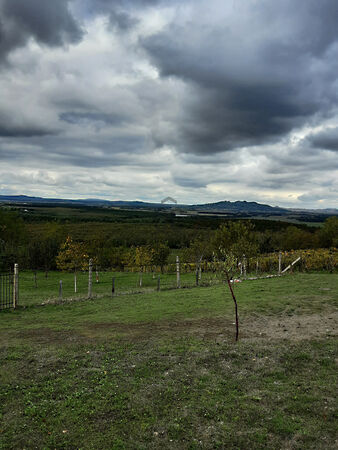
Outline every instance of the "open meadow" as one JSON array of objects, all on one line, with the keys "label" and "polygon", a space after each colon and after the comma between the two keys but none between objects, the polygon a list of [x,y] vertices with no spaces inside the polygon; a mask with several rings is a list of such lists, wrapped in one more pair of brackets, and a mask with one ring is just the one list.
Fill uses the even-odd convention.
[{"label": "open meadow", "polygon": [[[236,284],[235,291],[239,305],[240,327],[239,343],[234,341],[234,311],[232,299],[225,285],[117,296],[101,295],[94,299],[36,306],[0,312],[0,448],[53,448],[174,449],[213,448],[268,449],[334,448],[337,443],[335,420],[336,414],[336,390],[338,274],[317,273],[297,274],[269,279],[263,279]],[[30,304],[39,303],[32,295]]]}]

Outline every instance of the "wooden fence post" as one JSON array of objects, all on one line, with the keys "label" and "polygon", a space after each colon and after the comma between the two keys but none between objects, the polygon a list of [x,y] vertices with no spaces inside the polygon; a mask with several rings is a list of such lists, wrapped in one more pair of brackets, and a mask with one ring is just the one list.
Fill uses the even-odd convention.
[{"label": "wooden fence post", "polygon": [[96,267],[96,283],[99,283],[99,274],[97,264]]},{"label": "wooden fence post", "polygon": [[290,269],[292,269],[295,264],[302,259],[300,258],[302,257],[299,257],[290,264],[281,272],[282,274],[286,272]]},{"label": "wooden fence post", "polygon": [[177,288],[180,288],[181,287],[180,278],[180,265],[179,256],[176,256],[176,267],[177,283]]},{"label": "wooden fence post", "polygon": [[74,275],[74,292],[77,293],[77,274],[75,270]]},{"label": "wooden fence post", "polygon": [[93,263],[92,259],[89,259],[89,268],[88,285],[88,297],[89,299],[92,298],[92,269]]},{"label": "wooden fence post", "polygon": [[62,300],[63,293],[62,292],[62,280],[60,280],[59,283],[59,300]]},{"label": "wooden fence post", "polygon": [[278,275],[280,275],[282,270],[282,252],[279,252],[278,261]]},{"label": "wooden fence post", "polygon": [[18,263],[14,264],[14,275],[13,284],[14,282],[13,291],[13,305],[14,309],[16,308],[18,304],[19,288],[19,276]]},{"label": "wooden fence post", "polygon": [[199,267],[196,267],[196,286],[200,285],[199,284]]},{"label": "wooden fence post", "polygon": [[243,256],[243,268],[244,276],[245,280],[247,276],[247,260],[244,254]]},{"label": "wooden fence post", "polygon": [[157,281],[157,291],[160,291],[160,276],[159,274]]}]

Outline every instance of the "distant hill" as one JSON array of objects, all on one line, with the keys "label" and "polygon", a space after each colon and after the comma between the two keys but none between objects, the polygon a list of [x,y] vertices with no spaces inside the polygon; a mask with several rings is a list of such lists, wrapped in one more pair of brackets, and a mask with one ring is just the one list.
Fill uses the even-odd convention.
[{"label": "distant hill", "polygon": [[112,201],[100,199],[70,199],[48,198],[37,197],[22,195],[0,195],[0,202],[4,203],[25,204],[51,204],[74,205],[97,206],[125,207],[138,208],[169,208],[173,206],[169,204],[153,203],[138,201]]},{"label": "distant hill", "polygon": [[247,212],[250,213],[262,213],[266,214],[269,213],[274,214],[278,213],[281,214],[285,214],[289,211],[283,208],[277,207],[273,207],[269,205],[264,204],[260,204],[256,202],[238,201],[233,202],[227,201],[219,201],[221,202],[203,204],[197,205],[192,205],[192,209],[202,211],[216,212],[243,213]]},{"label": "distant hill", "polygon": [[0,195],[0,203],[28,205],[37,205],[41,204],[70,206],[73,205],[83,206],[110,207],[134,209],[171,210],[190,211],[202,213],[209,213],[249,215],[283,215],[307,213],[307,214],[338,215],[338,209],[307,210],[305,209],[289,209],[262,204],[256,202],[240,201],[230,202],[232,201],[222,201],[211,203],[192,205],[183,205],[154,203],[138,201],[112,201],[100,199],[79,199],[75,200],[65,199],[36,197],[23,195]]}]

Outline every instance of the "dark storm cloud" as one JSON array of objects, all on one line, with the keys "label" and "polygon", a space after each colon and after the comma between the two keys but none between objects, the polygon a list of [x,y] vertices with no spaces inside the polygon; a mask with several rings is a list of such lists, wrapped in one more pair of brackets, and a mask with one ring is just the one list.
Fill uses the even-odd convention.
[{"label": "dark storm cloud", "polygon": [[28,127],[22,126],[24,127],[0,125],[0,137],[23,137],[44,136],[53,134],[57,134],[56,133],[55,131],[37,127]]},{"label": "dark storm cloud", "polygon": [[211,87],[207,91],[204,87],[196,91],[196,98],[188,102],[184,117],[179,126],[180,136],[184,146],[183,151],[199,154],[204,154],[220,152],[238,147],[257,145],[277,141],[294,127],[302,124],[305,116],[310,116],[317,111],[317,105],[311,104],[311,100],[297,103],[297,95],[292,85],[288,88],[283,86],[276,87],[268,86],[239,86],[234,82],[229,82],[222,90]]},{"label": "dark storm cloud", "polygon": [[330,128],[315,134],[308,136],[306,140],[312,147],[322,149],[338,152],[338,127]]},{"label": "dark storm cloud", "polygon": [[23,46],[27,43],[30,38],[34,38],[39,43],[53,47],[78,42],[84,34],[69,9],[69,0],[0,0],[0,61],[6,57],[13,49]]},{"label": "dark storm cloud", "polygon": [[41,136],[45,136],[51,134],[55,134],[55,132],[51,130],[47,130],[42,128],[28,127],[30,128],[20,127],[15,127],[1,126],[0,124],[0,136],[3,137],[24,137]]},{"label": "dark storm cloud", "polygon": [[183,202],[192,203],[243,198],[265,202],[284,202],[284,207],[302,201],[327,199],[328,205],[334,205],[337,183],[338,128],[329,130],[338,111],[338,37],[337,0],[239,0],[227,2],[222,0],[81,0],[0,0],[0,161],[1,189],[30,192],[53,196],[57,190],[72,198],[78,193],[100,196],[142,197],[157,200],[172,192]]},{"label": "dark storm cloud", "polygon": [[42,136],[53,135],[57,134],[57,130],[49,128],[45,126],[31,123],[28,123],[27,120],[19,116],[19,113],[13,118],[11,114],[7,114],[0,110],[0,137],[6,137],[21,138],[37,136]]},{"label": "dark storm cloud", "polygon": [[126,32],[135,26],[139,21],[134,15],[135,11],[140,8],[144,8],[148,6],[153,6],[163,2],[160,0],[87,0],[87,11],[92,15],[102,14],[107,16],[109,20],[109,25],[114,29],[121,32]]},{"label": "dark storm cloud", "polygon": [[[144,138],[138,135],[134,136],[120,136],[105,138],[97,138],[88,136],[85,141],[81,138],[68,138],[60,136],[56,139],[52,136],[43,136],[35,135],[30,137],[29,141],[17,137],[14,146],[8,151],[9,140],[0,140],[0,160],[17,160],[24,161],[28,165],[35,167],[39,160],[39,164],[44,163],[60,164],[85,168],[103,168],[111,166],[132,165],[137,164],[142,166],[142,161],[138,158],[143,156],[145,145]],[[27,142],[29,142],[29,148],[27,151]],[[134,151],[137,146],[138,150]],[[149,163],[145,160],[145,164]]]},{"label": "dark storm cloud", "polygon": [[110,24],[113,28],[117,28],[120,31],[125,32],[134,27],[138,22],[138,20],[134,18],[130,15],[127,13],[123,11],[116,11],[114,10],[110,12],[109,17]]},{"label": "dark storm cloud", "polygon": [[337,72],[334,61],[337,56],[338,18],[338,3],[334,0],[319,2],[315,0],[301,0],[296,4],[290,1],[276,2],[265,1],[252,3],[243,2],[228,15],[220,12],[220,18],[217,17],[217,7],[213,12],[214,23],[210,23],[210,14],[204,22],[203,14],[211,13],[196,6],[197,12],[191,21],[181,20],[179,15],[162,31],[140,41],[163,77],[175,77],[183,80],[191,88],[189,99],[182,99],[182,112],[176,124],[180,141],[179,150],[199,154],[217,153],[234,148],[278,141],[293,129],[330,113],[330,108],[338,102],[334,86]]},{"label": "dark storm cloud", "polygon": [[165,3],[165,0],[85,0],[85,3],[87,3],[87,7],[92,13],[101,12],[107,13],[117,8],[122,9],[129,9],[131,10],[135,8],[143,7],[148,6],[152,6],[161,3]]},{"label": "dark storm cloud", "polygon": [[59,115],[60,120],[64,121],[71,124],[84,125],[93,125],[97,127],[108,125],[121,125],[127,118],[117,114],[96,113],[92,112],[71,112],[64,112]]}]

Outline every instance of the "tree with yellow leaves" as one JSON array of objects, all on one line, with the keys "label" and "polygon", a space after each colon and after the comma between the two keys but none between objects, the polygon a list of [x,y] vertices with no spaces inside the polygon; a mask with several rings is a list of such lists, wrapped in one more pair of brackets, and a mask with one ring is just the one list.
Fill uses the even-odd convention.
[{"label": "tree with yellow leaves", "polygon": [[60,250],[56,258],[56,262],[57,268],[63,271],[74,271],[74,289],[77,293],[77,270],[88,270],[88,263],[89,259],[85,245],[81,242],[74,242],[70,236],[68,236],[65,242],[61,245]]}]

